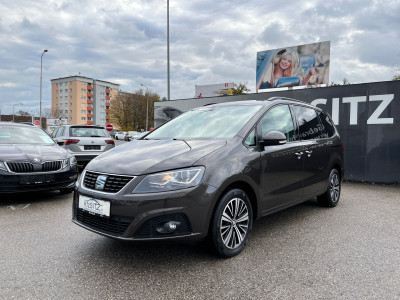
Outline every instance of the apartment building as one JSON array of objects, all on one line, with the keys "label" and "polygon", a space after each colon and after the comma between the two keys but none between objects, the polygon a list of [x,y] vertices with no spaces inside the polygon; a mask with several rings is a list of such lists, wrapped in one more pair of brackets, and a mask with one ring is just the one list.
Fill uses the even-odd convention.
[{"label": "apartment building", "polygon": [[119,84],[109,82],[86,77],[78,75],[61,78],[51,80],[52,90],[51,103],[52,101],[52,112],[53,118],[60,118],[67,119],[69,124],[86,124],[90,125],[94,124],[104,126],[110,122],[110,108],[112,100],[119,94]]}]

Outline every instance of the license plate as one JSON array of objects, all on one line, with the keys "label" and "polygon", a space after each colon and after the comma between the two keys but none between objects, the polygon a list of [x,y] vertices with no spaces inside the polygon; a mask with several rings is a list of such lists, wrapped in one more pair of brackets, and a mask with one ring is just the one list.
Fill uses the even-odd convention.
[{"label": "license plate", "polygon": [[108,201],[101,200],[90,197],[85,197],[87,196],[80,195],[79,198],[79,208],[80,208],[92,214],[93,214],[110,217],[110,202]]},{"label": "license plate", "polygon": [[101,150],[100,146],[98,145],[85,145],[84,148],[84,150]]},{"label": "license plate", "polygon": [[38,184],[45,183],[54,182],[54,176],[52,175],[46,174],[48,175],[33,175],[21,176],[20,179],[20,183],[23,184]]}]

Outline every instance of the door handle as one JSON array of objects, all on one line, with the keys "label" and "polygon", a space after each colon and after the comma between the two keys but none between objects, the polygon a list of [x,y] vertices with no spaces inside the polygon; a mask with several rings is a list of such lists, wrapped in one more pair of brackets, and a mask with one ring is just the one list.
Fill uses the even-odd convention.
[{"label": "door handle", "polygon": [[297,155],[298,159],[301,159],[301,157],[303,154],[303,152],[296,152],[295,154]]},{"label": "door handle", "polygon": [[304,151],[308,154],[308,158],[309,156],[310,158],[313,151],[309,150]]}]

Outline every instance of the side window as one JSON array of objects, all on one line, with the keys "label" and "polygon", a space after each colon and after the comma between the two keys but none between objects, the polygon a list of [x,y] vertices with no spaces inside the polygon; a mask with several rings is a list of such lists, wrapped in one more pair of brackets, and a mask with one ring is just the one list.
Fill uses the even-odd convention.
[{"label": "side window", "polygon": [[326,135],[326,137],[332,137],[335,133],[335,129],[332,121],[330,117],[324,112],[320,112],[319,115],[320,119]]},{"label": "side window", "polygon": [[299,124],[299,138],[303,140],[317,139],[323,137],[324,137],[324,133],[322,125],[320,123],[316,113],[314,109],[306,107],[294,105],[296,106],[293,106],[295,114]]},{"label": "side window", "polygon": [[274,107],[270,110],[267,113],[261,120],[262,136],[271,131],[277,131],[281,132],[285,135],[288,142],[296,140],[296,136],[291,113],[288,105],[281,105]]},{"label": "side window", "polygon": [[245,141],[244,142],[245,145],[250,146],[254,146],[256,145],[256,141],[255,136],[256,138],[255,132],[255,128],[254,128],[247,137]]}]

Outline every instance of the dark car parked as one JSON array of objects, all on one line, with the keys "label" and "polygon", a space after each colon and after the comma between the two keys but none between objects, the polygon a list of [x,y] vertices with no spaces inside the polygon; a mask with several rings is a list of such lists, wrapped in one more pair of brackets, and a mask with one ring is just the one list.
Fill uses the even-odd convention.
[{"label": "dark car parked", "polygon": [[72,192],[78,177],[78,172],[75,157],[57,145],[46,132],[35,126],[24,124],[4,122],[0,122],[0,193],[30,192],[33,191],[56,190],[63,192]]},{"label": "dark car parked", "polygon": [[329,115],[317,108],[302,102],[283,98],[273,98],[263,101],[240,101],[195,108],[179,116],[153,131],[144,138],[122,145],[91,161],[83,172],[74,194],[73,209],[73,222],[85,228],[103,235],[123,240],[142,240],[177,239],[197,240],[209,236],[215,249],[221,256],[230,257],[241,252],[248,240],[252,227],[253,220],[315,197],[321,205],[333,207],[338,204],[343,174],[343,145]]}]

